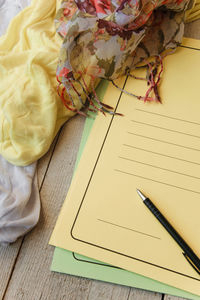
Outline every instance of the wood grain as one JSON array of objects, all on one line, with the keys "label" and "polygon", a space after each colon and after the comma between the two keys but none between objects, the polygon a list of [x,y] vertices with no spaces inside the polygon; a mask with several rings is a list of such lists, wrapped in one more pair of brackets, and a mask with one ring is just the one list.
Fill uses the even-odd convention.
[{"label": "wood grain", "polygon": [[112,284],[107,283],[93,280],[90,287],[88,297],[85,299],[90,300],[105,300],[109,299],[110,300],[127,300],[130,292],[130,288],[128,287]]},{"label": "wood grain", "polygon": [[[90,284],[88,280],[82,279],[79,280],[74,277],[69,277],[51,272],[49,270],[52,258],[54,248],[48,245],[48,242],[63,202],[65,198],[70,183],[81,135],[84,119],[78,116],[69,121],[60,134],[56,147],[43,183],[41,191],[42,212],[39,223],[35,229],[26,236],[23,242],[23,246],[20,252],[4,299],[23,299],[27,300],[42,299],[64,299],[67,292],[73,295],[78,292],[81,280],[81,290],[87,290],[87,285]],[[76,299],[75,296],[71,296],[65,299]]]},{"label": "wood grain", "polygon": [[[51,234],[61,207],[70,184],[80,140],[84,122],[83,117],[77,116],[68,122],[55,141],[50,150],[38,164],[39,181],[41,190],[42,213],[38,226],[27,235],[24,239],[20,239],[17,243],[6,248],[0,248],[0,262],[1,266],[0,281],[0,299],[9,300],[103,300],[149,300],[153,299],[164,300],[182,300],[184,299],[166,295],[163,298],[161,294],[146,291],[82,278],[51,272],[49,269],[51,264],[54,248],[48,245],[49,238]],[[200,39],[200,20],[186,25],[185,36]]]},{"label": "wood grain", "polygon": [[[0,245],[0,264],[1,268],[0,277],[0,299],[2,299],[4,294],[5,294],[10,279],[16,263],[20,249],[23,243],[23,238],[19,238],[17,242],[13,244],[6,247],[1,247]],[[48,169],[48,165],[51,159],[59,134],[58,134],[51,146],[49,150],[46,154],[38,164],[37,168],[38,178],[38,182],[39,188],[41,188],[43,180],[44,180],[46,173]]]},{"label": "wood grain", "polygon": [[161,300],[162,298],[162,294],[158,293],[151,292],[139,289],[131,288],[131,290],[128,300],[138,300],[136,299],[143,300],[150,300],[154,299],[155,300]]},{"label": "wood grain", "polygon": [[164,300],[185,300],[185,298],[177,297],[169,295],[165,295],[163,299]]},{"label": "wood grain", "polygon": [[10,276],[12,275],[13,265],[14,265],[17,258],[17,255],[20,248],[22,239],[19,239],[17,242],[9,246],[5,247],[0,246],[0,264],[1,268],[0,275],[0,298],[1,300],[3,296],[9,281]]},{"label": "wood grain", "polygon": [[[49,270],[51,264],[54,247],[47,245],[61,207],[66,195],[68,187],[69,187],[81,136],[81,133],[84,121],[81,117],[77,117],[68,122],[67,126],[63,129],[60,135],[51,161],[41,190],[42,212],[40,222],[36,228],[25,238],[20,252],[4,299],[7,300],[21,299],[25,300],[50,299],[62,299],[73,300],[77,299],[100,300],[108,299],[119,300],[126,300],[129,296],[130,288],[122,286],[89,280],[61,274],[54,273]],[[146,293],[149,297],[149,292],[142,291],[143,297]],[[141,290],[134,292],[141,294]],[[151,296],[156,296],[153,292]]]}]

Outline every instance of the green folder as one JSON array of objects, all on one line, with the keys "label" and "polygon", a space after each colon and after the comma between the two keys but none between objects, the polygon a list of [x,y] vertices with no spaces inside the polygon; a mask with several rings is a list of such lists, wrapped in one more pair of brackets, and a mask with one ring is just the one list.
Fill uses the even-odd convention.
[{"label": "green folder", "polygon": [[[63,249],[56,247],[54,253],[51,269],[53,271],[74,275],[89,278],[113,283],[152,291],[156,292],[163,293],[190,299],[200,300],[200,296],[195,295],[187,292],[143,276],[138,274],[121,269],[117,267],[106,264]],[[95,114],[91,113],[90,117],[86,119],[85,125],[80,145],[76,163],[75,168],[77,167],[82,153],[88,137],[92,128],[95,118]],[[103,80],[97,89],[97,93],[100,99],[102,100],[109,82]]]}]

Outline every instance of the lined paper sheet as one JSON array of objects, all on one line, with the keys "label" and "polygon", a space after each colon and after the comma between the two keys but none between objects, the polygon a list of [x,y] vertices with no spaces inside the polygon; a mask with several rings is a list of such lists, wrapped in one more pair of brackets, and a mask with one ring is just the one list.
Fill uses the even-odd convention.
[{"label": "lined paper sheet", "polygon": [[[110,116],[105,117],[99,116],[96,121],[88,143],[59,218],[51,240],[52,244],[83,254],[149,277],[188,291],[200,295],[200,278],[184,258],[179,247],[146,208],[136,193],[136,187],[144,192],[156,205],[181,234],[195,252],[200,256],[200,120],[199,116],[200,106],[199,86],[200,48],[193,47],[192,40],[186,40],[184,45],[177,50],[176,54],[169,56],[165,59],[165,70],[161,87],[162,104],[158,103],[144,103],[136,100],[127,94],[118,92],[113,86],[109,87],[105,97],[105,102],[115,106],[117,112],[123,113],[126,117]],[[120,84],[128,91],[143,95],[146,89],[143,81],[139,81],[129,77],[122,79]],[[134,73],[141,76],[144,74]]]}]

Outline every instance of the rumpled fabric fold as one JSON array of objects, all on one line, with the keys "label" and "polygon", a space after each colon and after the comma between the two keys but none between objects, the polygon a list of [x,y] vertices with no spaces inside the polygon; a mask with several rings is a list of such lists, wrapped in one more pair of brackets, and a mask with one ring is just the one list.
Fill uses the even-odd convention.
[{"label": "rumpled fabric fold", "polygon": [[[95,80],[102,78],[112,81],[122,76],[128,75],[132,71],[141,63],[147,67],[147,92],[145,96],[137,95],[132,95],[140,100],[149,101],[160,101],[158,90],[158,85],[160,81],[159,65],[162,69],[162,58],[166,55],[166,51],[174,51],[181,43],[184,32],[185,12],[193,7],[195,0],[138,0],[70,0],[62,0],[61,6],[56,17],[56,23],[57,31],[63,39],[57,70],[57,75],[59,83],[62,88],[61,98],[65,104],[65,97],[72,99],[71,94],[77,82],[82,86],[82,92],[77,95],[82,103],[81,95],[84,95],[84,90],[88,91],[91,86],[84,82],[87,76],[91,77],[93,84],[93,92],[95,88]],[[97,102],[100,110],[105,111],[105,107],[94,97],[93,105]],[[76,108],[72,100],[70,104],[65,106],[69,109]],[[155,59],[151,64],[147,61],[151,58]]]},{"label": "rumpled fabric fold", "polygon": [[[80,10],[78,17],[83,18],[67,23],[76,14],[77,8],[74,1],[50,0],[46,2],[39,0],[33,0],[31,6],[24,9],[11,23],[6,34],[0,38],[0,152],[0,202],[0,244],[12,243],[19,237],[31,230],[37,224],[40,213],[40,202],[35,161],[47,152],[55,135],[63,123],[77,112],[83,105],[90,91],[94,91],[96,84],[93,79],[94,75],[99,71],[103,72],[100,77],[107,75],[123,74],[127,65],[122,63],[121,67],[107,58],[106,65],[103,61],[112,49],[111,45],[105,49],[105,43],[109,44],[109,39],[120,44],[121,50],[130,42],[128,38],[124,39],[120,27],[112,27],[114,19],[107,22],[98,21],[97,34],[90,30],[92,25],[96,25],[94,21],[94,9],[98,10],[99,20],[103,20],[102,14],[109,12],[107,5],[109,1],[99,1],[100,5],[94,6],[94,1],[76,1]],[[172,48],[180,42],[183,32],[183,14],[177,10],[177,14],[174,20],[179,29],[172,40]],[[196,0],[195,4],[186,14],[187,21],[196,20],[200,15],[200,0]],[[64,85],[68,93],[68,99],[63,98],[63,104],[57,92],[57,80],[62,76]],[[140,47],[134,58],[136,63],[142,58],[148,57],[145,47]],[[140,45],[141,41],[145,42],[145,34],[141,29],[134,41],[136,46]],[[56,13],[56,6],[61,7],[57,15],[57,28],[62,38],[57,35],[54,26],[54,20]],[[160,52],[150,52],[153,56],[163,51],[158,42],[156,32],[154,32],[155,45]],[[80,76],[84,76],[80,85],[76,76],[70,77],[70,71],[75,71]],[[98,53],[97,57],[93,56],[96,42]],[[176,1],[176,4],[187,3],[187,0],[182,1]],[[146,5],[144,13],[153,7]],[[121,8],[127,3],[132,2],[123,0]],[[169,8],[173,11],[174,7],[168,2]],[[56,80],[56,69],[58,63],[58,77]],[[13,9],[12,1],[8,0],[11,9]],[[100,70],[97,61],[100,54]],[[93,54],[92,59],[88,58],[88,53]],[[90,43],[91,33],[95,35]],[[166,13],[168,20],[172,14]],[[60,62],[58,58],[61,47]],[[66,41],[70,47],[66,49]],[[77,47],[76,51],[72,51],[73,47]],[[88,45],[85,50],[84,42]],[[151,50],[152,42],[149,38]],[[93,73],[86,73],[90,69]],[[29,0],[20,0],[24,3]],[[101,58],[101,49],[104,54]],[[94,62],[98,68],[93,67]],[[0,29],[5,30],[6,26]],[[73,44],[74,35],[76,38]],[[125,14],[129,10],[125,9]],[[70,32],[74,34],[68,36]],[[146,39],[148,41],[149,34]]]},{"label": "rumpled fabric fold", "polygon": [[192,22],[200,18],[200,0],[196,0],[193,5],[193,6],[190,10],[186,11],[185,18],[185,22],[188,23]]},{"label": "rumpled fabric fold", "polygon": [[[48,150],[56,134],[63,123],[81,109],[88,97],[89,93],[94,91],[100,77],[113,79],[127,72],[127,66],[133,66],[150,55],[157,55],[165,49],[173,48],[180,43],[183,33],[183,12],[192,5],[193,0],[167,1],[141,1],[126,0],[121,1],[115,0],[111,1],[103,0],[99,1],[49,0],[45,3],[40,0],[32,0],[30,7],[25,8],[10,24],[6,34],[0,40],[0,154],[7,160],[13,164],[21,166],[28,165],[42,157]],[[191,21],[199,17],[197,12],[199,0],[196,0],[195,5],[188,16]],[[133,26],[135,21],[136,30],[130,34],[129,22]],[[59,97],[57,91],[58,85],[57,78],[62,84]],[[62,38],[56,33],[54,21],[55,17],[58,30]],[[151,24],[157,29],[152,31],[153,37],[151,40]],[[148,21],[146,29],[139,25]],[[56,16],[56,8],[61,4]],[[112,13],[117,6],[117,13]],[[155,10],[158,6],[159,15]],[[55,72],[58,64],[57,77]],[[124,23],[127,28],[123,31]],[[161,22],[164,15],[165,22]],[[130,55],[132,50],[134,55]]]},{"label": "rumpled fabric fold", "polygon": [[[22,236],[32,229],[38,223],[40,212],[40,199],[37,178],[36,163],[25,167],[18,167],[9,163],[0,155],[0,245],[5,246],[16,241],[21,236]],[[0,16],[1,20],[0,27],[0,36],[5,33],[6,30],[9,23],[16,14],[21,10],[30,4],[30,0],[3,0],[0,6]]]},{"label": "rumpled fabric fold", "polygon": [[39,219],[40,213],[40,199],[37,178],[36,163],[31,164],[33,165],[23,167],[15,166],[6,161],[1,155],[0,158],[0,244],[5,245],[15,242],[20,236],[22,236],[31,230],[37,223]]},{"label": "rumpled fabric fold", "polygon": [[62,41],[56,33],[55,28],[54,21],[56,10],[56,0],[51,0],[44,2],[40,0],[33,0],[30,6],[26,8],[12,20],[5,35],[0,38],[0,145],[0,154],[7,160],[13,164],[23,166],[28,165],[37,160],[47,152],[52,142],[54,137],[63,123],[75,113],[65,109],[57,93],[56,67],[58,62],[58,55]]}]

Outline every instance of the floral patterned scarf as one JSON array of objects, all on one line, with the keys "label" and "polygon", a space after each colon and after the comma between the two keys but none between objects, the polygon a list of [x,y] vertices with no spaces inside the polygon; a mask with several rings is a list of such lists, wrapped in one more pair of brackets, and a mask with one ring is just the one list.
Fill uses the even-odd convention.
[{"label": "floral patterned scarf", "polygon": [[[70,95],[75,93],[83,105],[86,99],[93,105],[94,109],[111,112],[109,107],[99,101],[95,93],[95,87],[101,78],[109,80],[115,85],[114,80],[123,75],[127,75],[141,63],[147,68],[147,93],[143,96],[132,95],[145,101],[155,100],[160,101],[158,89],[163,68],[162,61],[166,50],[175,49],[181,42],[184,31],[184,17],[185,11],[191,8],[193,4],[193,0],[83,0],[62,0],[61,5],[56,17],[56,27],[57,31],[63,39],[57,71],[57,77],[59,84],[58,91],[65,106],[72,111],[78,111],[74,103],[74,98]],[[92,97],[88,96],[91,91]],[[155,59],[149,61],[150,57]]]}]

